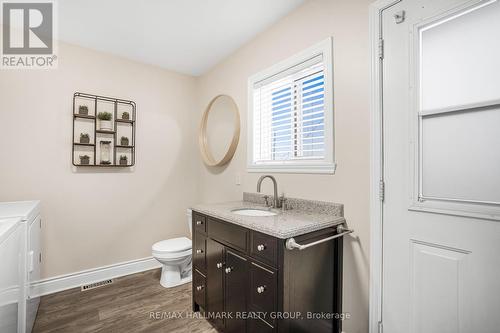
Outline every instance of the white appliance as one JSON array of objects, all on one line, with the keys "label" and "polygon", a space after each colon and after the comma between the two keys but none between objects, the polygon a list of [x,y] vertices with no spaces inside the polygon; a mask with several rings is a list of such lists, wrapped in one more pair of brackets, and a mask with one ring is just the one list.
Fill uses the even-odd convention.
[{"label": "white appliance", "polygon": [[[31,293],[31,285],[40,279],[41,249],[40,233],[42,225],[40,215],[40,201],[22,201],[20,202],[4,202],[0,203],[0,219],[13,218],[19,218],[22,237],[21,262],[21,280],[22,298],[19,304],[18,319],[18,333],[31,333],[39,305],[40,299]],[[0,266],[4,266],[1,261]]]},{"label": "white appliance", "polygon": [[24,232],[21,218],[11,218],[7,219],[0,219],[0,332],[5,333],[17,333],[20,326],[20,314],[21,306],[24,296],[24,284],[23,279],[24,265],[23,256],[25,245],[23,242],[24,238]]},{"label": "white appliance", "polygon": [[[152,247],[152,256],[162,264],[162,271],[160,283],[163,287],[167,288],[177,286],[191,281],[192,277],[192,241],[186,237],[180,237],[157,242]],[[192,232],[191,220],[192,218],[192,210],[187,210],[187,220],[190,232]]]}]

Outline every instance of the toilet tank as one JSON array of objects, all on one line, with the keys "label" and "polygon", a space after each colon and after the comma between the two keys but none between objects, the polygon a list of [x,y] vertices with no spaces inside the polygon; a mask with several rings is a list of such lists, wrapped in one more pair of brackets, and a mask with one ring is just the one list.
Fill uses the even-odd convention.
[{"label": "toilet tank", "polygon": [[191,209],[187,209],[187,221],[190,233],[191,238],[192,236],[192,211]]}]

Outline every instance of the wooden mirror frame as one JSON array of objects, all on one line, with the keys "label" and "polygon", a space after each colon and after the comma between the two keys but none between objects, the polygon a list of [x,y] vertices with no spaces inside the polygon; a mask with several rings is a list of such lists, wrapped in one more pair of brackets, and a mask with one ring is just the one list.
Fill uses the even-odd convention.
[{"label": "wooden mirror frame", "polygon": [[[213,167],[217,167],[222,166],[228,163],[233,157],[235,152],[238,145],[240,134],[240,117],[238,107],[233,98],[227,95],[221,94],[213,98],[208,105],[204,113],[202,118],[201,123],[199,130],[199,145],[202,158],[204,162],[207,166]],[[234,129],[233,136],[231,143],[227,151],[224,156],[220,161],[216,161],[212,154],[208,145],[207,130],[208,119],[210,111],[213,105],[219,97],[228,97],[234,105],[235,115]]]}]

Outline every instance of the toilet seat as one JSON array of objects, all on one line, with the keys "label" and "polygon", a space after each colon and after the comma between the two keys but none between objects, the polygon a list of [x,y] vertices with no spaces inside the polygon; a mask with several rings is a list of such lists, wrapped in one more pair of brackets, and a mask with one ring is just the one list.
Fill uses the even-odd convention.
[{"label": "toilet seat", "polygon": [[170,253],[168,252],[157,252],[153,251],[152,253],[153,257],[160,259],[179,259],[181,258],[190,256],[192,253],[191,249],[186,251]]},{"label": "toilet seat", "polygon": [[191,255],[192,244],[190,239],[186,237],[180,237],[162,241],[155,243],[152,247],[152,252],[154,257],[169,259],[170,258],[179,258]]}]

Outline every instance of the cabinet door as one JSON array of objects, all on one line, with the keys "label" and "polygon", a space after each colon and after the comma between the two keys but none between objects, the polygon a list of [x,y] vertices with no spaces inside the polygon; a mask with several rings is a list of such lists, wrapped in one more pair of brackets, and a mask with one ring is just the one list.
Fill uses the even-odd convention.
[{"label": "cabinet door", "polygon": [[277,270],[267,268],[253,262],[252,261],[249,265],[250,269],[249,298],[249,305],[250,311],[265,312],[265,320],[274,326],[276,321],[270,315],[277,310]]},{"label": "cabinet door", "polygon": [[197,307],[198,308],[194,310],[200,309],[199,310],[204,312],[206,308],[206,278],[200,273],[195,269],[193,271],[193,300]]},{"label": "cabinet door", "polygon": [[241,313],[246,312],[247,306],[247,295],[248,285],[247,281],[248,272],[247,259],[240,256],[227,249],[226,250],[225,284],[225,310],[228,317],[226,321],[226,332],[242,333],[246,332],[246,324],[245,320],[237,317],[237,313]]},{"label": "cabinet door", "polygon": [[223,329],[224,325],[223,315],[224,307],[223,301],[224,299],[223,276],[224,254],[224,247],[211,239],[207,239],[207,250],[206,254],[207,260],[207,306],[208,315],[213,317],[209,318],[217,327]]}]

